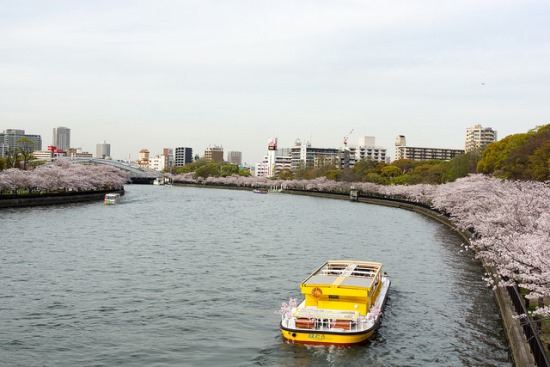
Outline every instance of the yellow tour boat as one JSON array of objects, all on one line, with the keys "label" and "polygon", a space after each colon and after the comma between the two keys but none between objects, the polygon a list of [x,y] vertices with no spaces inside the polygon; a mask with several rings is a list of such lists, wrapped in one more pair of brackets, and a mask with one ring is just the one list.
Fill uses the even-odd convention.
[{"label": "yellow tour boat", "polygon": [[284,338],[291,342],[311,344],[328,344],[343,345],[360,343],[370,338],[378,327],[391,282],[382,269],[382,263],[348,260],[330,260],[321,266],[300,284],[301,292],[305,298],[299,305],[292,297],[289,302],[285,302],[277,313],[281,314],[280,327]]}]

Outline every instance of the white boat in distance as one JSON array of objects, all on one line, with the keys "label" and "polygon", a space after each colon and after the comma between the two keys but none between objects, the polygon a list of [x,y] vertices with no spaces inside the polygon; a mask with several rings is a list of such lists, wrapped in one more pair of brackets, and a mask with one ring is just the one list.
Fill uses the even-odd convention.
[{"label": "white boat in distance", "polygon": [[119,193],[109,193],[105,195],[104,200],[104,204],[107,205],[112,205],[116,204],[120,202],[121,196]]}]

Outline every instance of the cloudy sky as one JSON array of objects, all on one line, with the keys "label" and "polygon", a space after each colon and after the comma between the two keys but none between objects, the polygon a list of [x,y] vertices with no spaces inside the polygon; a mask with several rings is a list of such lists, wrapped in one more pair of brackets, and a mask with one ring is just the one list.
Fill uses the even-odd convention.
[{"label": "cloudy sky", "polygon": [[44,147],[51,143],[53,127],[64,126],[71,128],[71,145],[95,153],[96,142],[108,141],[114,159],[137,159],[139,150],[146,147],[153,155],[161,153],[163,147],[188,146],[201,155],[207,146],[223,146],[224,150],[242,150],[245,163],[259,162],[266,151],[268,137],[278,137],[280,147],[291,147],[296,139],[310,140],[315,147],[339,147],[350,130],[349,143],[356,144],[360,136],[376,136],[376,144],[387,148],[393,158],[395,136],[406,135],[408,145],[463,149],[465,129],[477,123],[498,130],[499,138],[550,123],[550,8],[549,0],[277,0],[83,1],[0,0],[0,129],[24,129],[28,134],[42,134]]}]

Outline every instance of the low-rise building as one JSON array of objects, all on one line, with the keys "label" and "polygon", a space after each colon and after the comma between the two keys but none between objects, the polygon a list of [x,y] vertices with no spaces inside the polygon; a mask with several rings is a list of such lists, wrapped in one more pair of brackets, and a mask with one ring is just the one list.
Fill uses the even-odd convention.
[{"label": "low-rise building", "polygon": [[169,161],[168,156],[162,155],[157,155],[157,156],[150,158],[149,159],[148,168],[161,172],[166,170],[169,167],[168,162]]},{"label": "low-rise building", "polygon": [[91,153],[82,151],[82,148],[69,148],[67,153],[68,157],[75,157],[92,158],[93,156]]}]

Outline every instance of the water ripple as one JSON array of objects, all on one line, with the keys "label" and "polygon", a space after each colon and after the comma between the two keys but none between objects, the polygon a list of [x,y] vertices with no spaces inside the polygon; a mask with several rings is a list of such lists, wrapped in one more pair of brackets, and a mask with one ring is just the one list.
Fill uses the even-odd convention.
[{"label": "water ripple", "polygon": [[[2,363],[7,366],[380,366],[512,366],[495,299],[481,280],[482,268],[469,254],[459,253],[461,239],[450,229],[412,212],[343,201],[288,195],[256,195],[243,191],[129,185],[121,205],[106,207],[97,203],[0,211],[0,228],[3,238],[0,254],[0,310]],[[282,341],[275,312],[283,301],[299,296],[299,282],[321,263],[338,257],[382,261],[391,276],[393,284],[381,328],[367,344],[342,348],[295,345]],[[22,236],[21,228],[33,228]]]}]

